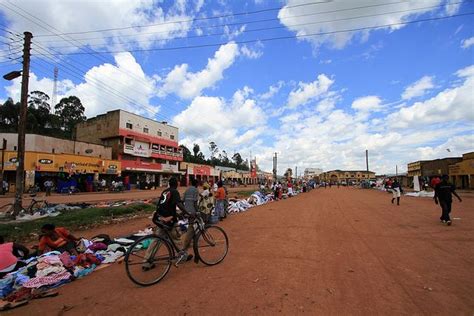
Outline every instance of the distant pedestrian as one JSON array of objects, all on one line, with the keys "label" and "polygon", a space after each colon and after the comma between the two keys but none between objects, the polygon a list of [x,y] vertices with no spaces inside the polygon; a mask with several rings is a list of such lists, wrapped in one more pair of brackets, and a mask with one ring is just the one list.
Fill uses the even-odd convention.
[{"label": "distant pedestrian", "polygon": [[393,197],[392,198],[391,202],[393,205],[396,198],[397,202],[397,205],[400,205],[400,200],[401,194],[403,190],[399,182],[398,183],[398,179],[395,179],[391,185]]},{"label": "distant pedestrian", "polygon": [[455,191],[455,186],[448,182],[448,176],[443,176],[441,182],[436,185],[434,199],[435,203],[440,205],[442,210],[442,214],[440,218],[441,222],[448,225],[451,225],[451,221],[450,216],[452,201],[452,195],[454,195],[458,198],[459,202],[463,201]]},{"label": "distant pedestrian", "polygon": [[53,183],[49,178],[48,180],[44,182],[44,186],[46,191],[46,196],[51,196],[52,186],[53,188]]}]

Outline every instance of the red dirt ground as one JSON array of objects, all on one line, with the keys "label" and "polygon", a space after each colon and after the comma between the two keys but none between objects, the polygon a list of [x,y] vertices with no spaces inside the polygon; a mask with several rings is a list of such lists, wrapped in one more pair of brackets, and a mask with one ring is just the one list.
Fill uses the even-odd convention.
[{"label": "red dirt ground", "polygon": [[[441,225],[438,221],[440,210],[431,199],[402,197],[402,206],[391,205],[389,194],[372,190],[334,187],[314,190],[290,199],[254,208],[245,213],[232,216],[221,224],[230,237],[230,252],[222,264],[212,267],[188,263],[172,270],[160,284],[145,288],[138,287],[127,278],[123,264],[117,264],[60,288],[60,296],[30,302],[27,306],[3,313],[7,315],[101,315],[212,314],[311,314],[326,315],[357,314],[417,314],[472,315],[474,311],[474,198],[470,195],[461,203],[453,202],[453,223],[450,227]],[[138,219],[124,224],[105,227],[100,230],[113,235],[132,232],[149,224],[147,219]]]}]

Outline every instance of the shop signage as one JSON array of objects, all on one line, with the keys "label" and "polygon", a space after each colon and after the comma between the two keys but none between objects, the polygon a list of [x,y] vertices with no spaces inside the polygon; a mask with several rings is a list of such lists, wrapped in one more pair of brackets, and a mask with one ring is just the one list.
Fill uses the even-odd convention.
[{"label": "shop signage", "polygon": [[40,159],[37,161],[41,164],[52,164],[53,162],[53,160],[49,159]]},{"label": "shop signage", "polygon": [[116,170],[117,168],[117,166],[115,165],[109,165],[108,168],[111,169]]},{"label": "shop signage", "polygon": [[90,154],[93,152],[93,149],[87,149],[86,148],[85,153]]},{"label": "shop signage", "polygon": [[155,150],[160,150],[159,145],[155,144],[152,144],[152,149]]},{"label": "shop signage", "polygon": [[18,161],[17,157],[13,157],[8,160],[12,163],[17,163]]}]

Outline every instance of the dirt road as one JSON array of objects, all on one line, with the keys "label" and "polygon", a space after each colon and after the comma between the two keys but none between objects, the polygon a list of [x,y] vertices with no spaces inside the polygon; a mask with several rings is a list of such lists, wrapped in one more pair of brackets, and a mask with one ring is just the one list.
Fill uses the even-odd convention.
[{"label": "dirt road", "polygon": [[[33,301],[26,306],[4,314],[9,315],[92,315],[107,314],[111,315],[202,314],[237,315],[282,313],[291,315],[304,313],[321,315],[368,314],[417,314],[472,315],[474,310],[474,199],[468,196],[463,203],[454,203],[453,210],[454,223],[450,228],[438,222],[439,208],[428,198],[402,198],[402,206],[390,205],[390,195],[376,191],[335,187],[331,189],[319,189],[297,197],[255,208],[245,213],[233,216],[222,224],[230,236],[230,253],[223,263],[213,268],[189,263],[172,270],[160,284],[146,288],[139,288],[127,279],[123,264],[117,264],[61,288],[59,297]],[[147,223],[146,218],[123,225],[110,227],[110,233],[129,232]]]}]

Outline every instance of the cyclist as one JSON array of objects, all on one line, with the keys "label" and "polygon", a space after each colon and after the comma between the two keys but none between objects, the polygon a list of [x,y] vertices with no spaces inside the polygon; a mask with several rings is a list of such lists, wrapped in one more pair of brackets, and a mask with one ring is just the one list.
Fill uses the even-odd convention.
[{"label": "cyclist", "polygon": [[[192,179],[191,184],[185,192],[184,195],[184,205],[188,214],[196,214],[198,207],[199,196],[198,183],[198,179]],[[194,235],[194,229],[193,225],[189,225],[187,232],[183,236],[183,250],[187,251],[191,244],[192,239]]]},{"label": "cyclist", "polygon": [[[180,235],[174,226],[177,221],[176,207],[178,207],[181,211],[190,216],[193,216],[187,212],[181,200],[180,194],[177,189],[178,185],[178,180],[174,177],[169,178],[169,188],[163,191],[158,202],[157,209],[153,216],[153,222],[157,225],[155,229],[155,234],[163,238],[166,237],[165,229],[170,231],[169,235],[177,246],[180,245]],[[186,251],[182,250],[179,254],[176,264],[178,264],[183,261],[188,261],[192,259],[193,255],[188,255]],[[157,245],[152,243],[148,248],[145,257],[148,261],[153,254],[153,250]],[[149,262],[143,264],[142,269],[145,271],[152,269],[155,265]]]}]

